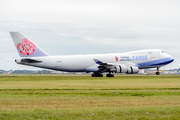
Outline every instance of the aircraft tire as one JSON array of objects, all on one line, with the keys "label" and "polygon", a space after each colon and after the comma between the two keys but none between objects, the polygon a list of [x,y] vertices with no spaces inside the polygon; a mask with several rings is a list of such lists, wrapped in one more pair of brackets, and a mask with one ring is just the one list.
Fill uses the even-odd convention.
[{"label": "aircraft tire", "polygon": [[156,72],[156,75],[160,75],[160,72]]},{"label": "aircraft tire", "polygon": [[100,74],[100,77],[103,77],[103,74]]},{"label": "aircraft tire", "polygon": [[95,77],[95,74],[92,74],[91,77]]},{"label": "aircraft tire", "polygon": [[106,77],[114,77],[114,74],[107,74]]},{"label": "aircraft tire", "polygon": [[103,74],[92,74],[91,77],[103,77]]}]

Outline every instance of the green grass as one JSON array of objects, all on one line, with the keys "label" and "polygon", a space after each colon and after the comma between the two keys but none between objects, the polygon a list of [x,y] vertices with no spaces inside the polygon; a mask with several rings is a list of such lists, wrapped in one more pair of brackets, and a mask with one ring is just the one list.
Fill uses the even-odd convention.
[{"label": "green grass", "polygon": [[151,107],[137,107],[139,108],[132,107],[110,108],[103,108],[83,109],[54,109],[48,110],[44,109],[26,110],[7,110],[1,111],[0,118],[3,119],[60,119],[65,120],[78,119],[83,120],[100,119],[104,120],[105,119],[110,120],[114,119],[118,120],[121,119],[140,120],[160,119],[164,120],[165,119],[176,119],[178,120],[179,118],[180,107],[172,106],[174,107],[155,107],[157,108]]},{"label": "green grass", "polygon": [[134,119],[140,120],[149,119],[180,119],[180,76],[176,75],[172,76],[172,75],[151,76],[141,75],[117,75],[113,78],[92,78],[86,75],[80,76],[59,76],[55,75],[51,76],[45,75],[40,76],[36,75],[25,75],[21,76],[17,75],[4,76],[0,75],[0,119],[82,119],[108,119]]}]

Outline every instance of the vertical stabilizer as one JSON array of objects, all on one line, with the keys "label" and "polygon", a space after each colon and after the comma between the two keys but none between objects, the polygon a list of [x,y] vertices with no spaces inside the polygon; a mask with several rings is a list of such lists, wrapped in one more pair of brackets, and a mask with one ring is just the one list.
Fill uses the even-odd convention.
[{"label": "vertical stabilizer", "polygon": [[16,48],[18,52],[20,57],[34,57],[49,56],[37,46],[21,34],[22,33],[16,32],[10,32],[10,34],[14,42]]}]

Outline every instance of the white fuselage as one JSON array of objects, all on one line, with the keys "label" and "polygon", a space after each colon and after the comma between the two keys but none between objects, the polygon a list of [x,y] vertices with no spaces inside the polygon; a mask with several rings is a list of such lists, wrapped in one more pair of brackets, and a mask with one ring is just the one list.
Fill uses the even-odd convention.
[{"label": "white fuselage", "polygon": [[[163,66],[170,63],[174,60],[171,56],[165,53],[161,50],[152,49],[150,50],[143,50],[130,52],[124,53],[101,54],[78,55],[72,55],[58,56],[54,56],[34,57],[29,57],[32,59],[38,60],[43,62],[37,63],[26,63],[18,62],[18,60],[17,59],[17,63],[20,64],[38,67],[56,70],[62,71],[73,72],[94,72],[98,71],[98,67],[99,65],[93,60],[96,59],[97,59],[103,62],[103,63],[107,63],[122,64],[129,66],[136,66],[140,69],[152,68],[159,67]],[[23,57],[19,58],[20,59]]]}]

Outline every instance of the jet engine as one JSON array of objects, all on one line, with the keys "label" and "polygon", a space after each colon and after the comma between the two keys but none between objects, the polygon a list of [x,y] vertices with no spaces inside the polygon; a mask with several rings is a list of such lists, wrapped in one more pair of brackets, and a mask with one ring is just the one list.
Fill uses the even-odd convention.
[{"label": "jet engine", "polygon": [[115,72],[118,73],[126,73],[128,69],[126,65],[119,65],[115,67]]},{"label": "jet engine", "polygon": [[116,72],[114,73],[120,73],[133,74],[137,74],[139,72],[139,68],[135,66],[129,66],[123,65],[119,65],[117,66],[116,66],[114,71]]},{"label": "jet engine", "polygon": [[127,68],[127,73],[125,74],[137,74],[139,72],[139,68],[135,66],[131,66]]}]

